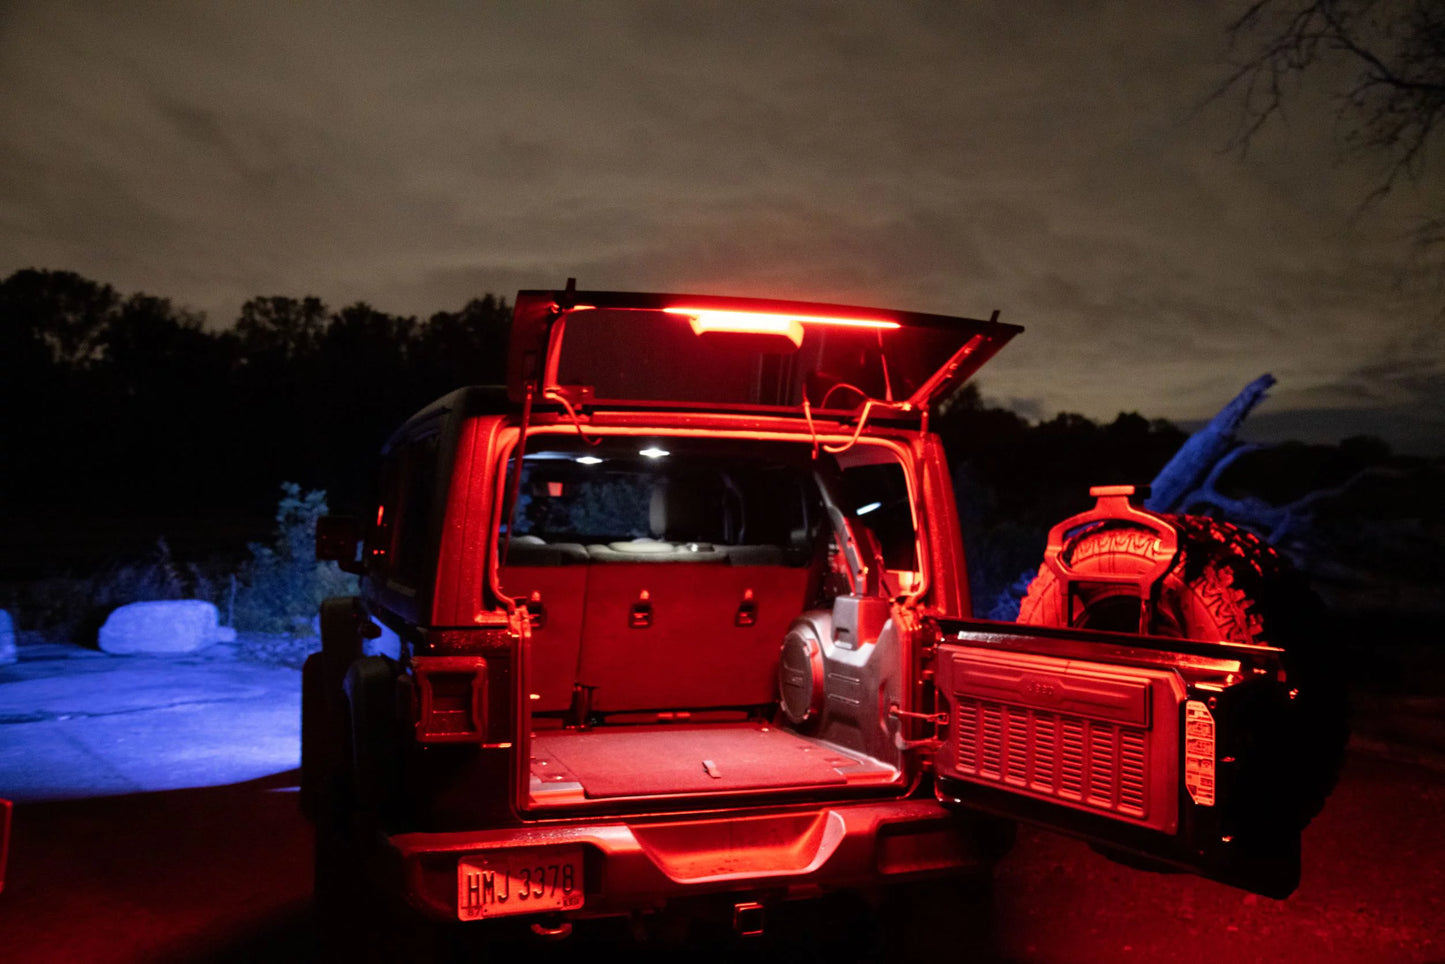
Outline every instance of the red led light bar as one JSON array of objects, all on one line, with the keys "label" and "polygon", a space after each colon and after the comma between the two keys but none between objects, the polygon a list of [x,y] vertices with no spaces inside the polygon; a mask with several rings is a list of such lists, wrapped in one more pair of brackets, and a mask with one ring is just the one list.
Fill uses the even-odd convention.
[{"label": "red led light bar", "polygon": [[667,313],[689,317],[694,332],[700,335],[707,332],[759,333],[782,335],[800,346],[802,338],[802,326],[808,324],[877,329],[895,329],[901,327],[899,323],[885,320],[780,314],[776,313],[736,311],[681,306],[662,309]]}]

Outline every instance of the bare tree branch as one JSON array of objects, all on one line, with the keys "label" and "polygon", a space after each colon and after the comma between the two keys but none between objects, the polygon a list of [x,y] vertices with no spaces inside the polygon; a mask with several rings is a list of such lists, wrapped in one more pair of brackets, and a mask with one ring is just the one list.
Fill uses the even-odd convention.
[{"label": "bare tree branch", "polygon": [[1424,177],[1445,116],[1445,4],[1437,0],[1255,0],[1227,28],[1231,48],[1239,56],[1231,72],[1213,93],[1211,100],[1238,97],[1242,110],[1230,147],[1245,152],[1259,132],[1278,115],[1306,76],[1323,73],[1336,63],[1355,70],[1352,82],[1335,93],[1344,142],[1353,152],[1383,156],[1388,166],[1366,203],[1389,193],[1402,179],[1416,181]]}]

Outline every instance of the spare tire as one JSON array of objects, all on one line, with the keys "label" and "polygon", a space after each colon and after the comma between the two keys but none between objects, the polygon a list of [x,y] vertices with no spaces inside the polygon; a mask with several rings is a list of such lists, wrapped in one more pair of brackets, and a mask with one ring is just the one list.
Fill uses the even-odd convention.
[{"label": "spare tire", "polygon": [[[1226,522],[1196,516],[1166,516],[1179,533],[1179,556],[1164,576],[1148,629],[1150,635],[1273,646],[1284,650],[1283,664],[1295,695],[1283,741],[1297,810],[1304,823],[1318,813],[1337,780],[1348,732],[1342,677],[1324,621],[1322,604],[1297,571],[1261,538]],[[1155,534],[1135,525],[1103,522],[1074,534],[1063,546],[1064,559],[1081,577],[1135,576],[1156,566]],[[1139,631],[1139,598],[1123,586],[1088,582],[1076,588],[1075,627],[1121,632]],[[1019,623],[1058,626],[1064,612],[1060,580],[1048,565],[1043,565],[1020,606]]]}]

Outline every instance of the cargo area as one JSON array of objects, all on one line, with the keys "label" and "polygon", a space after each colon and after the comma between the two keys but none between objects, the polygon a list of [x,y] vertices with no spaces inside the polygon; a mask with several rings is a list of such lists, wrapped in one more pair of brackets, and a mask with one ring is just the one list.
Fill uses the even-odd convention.
[{"label": "cargo area", "polygon": [[899,465],[881,448],[858,447],[853,476],[835,459],[815,461],[807,444],[611,439],[594,448],[556,438],[529,445],[519,484],[519,508],[498,578],[506,593],[527,605],[532,635],[524,657],[529,763],[524,806],[530,809],[704,794],[754,794],[902,785],[902,756],[889,728],[885,704],[902,694],[902,641],[888,621],[889,601],[882,584],[860,597],[839,551],[838,526],[857,525],[859,502],[874,525],[866,539],[889,564],[892,586],[909,584],[917,558],[907,489]]},{"label": "cargo area", "polygon": [[[529,758],[528,807],[569,806],[628,798],[860,787],[900,782],[902,761],[884,725],[881,701],[900,690],[898,634],[878,616],[889,604],[882,598],[864,606],[846,595],[829,610],[802,609],[817,577],[809,566],[733,565],[721,560],[635,563],[575,560],[564,565],[508,568],[509,585],[523,587],[543,616],[533,628],[528,662]],[[781,693],[801,675],[808,678],[791,718]],[[809,654],[832,672],[791,665]],[[518,556],[534,555],[547,549],[535,543]],[[860,624],[859,609],[868,610],[871,624]],[[833,699],[820,691],[831,684]]]},{"label": "cargo area", "polygon": [[712,793],[743,793],[788,788],[814,788],[888,784],[897,778],[896,768],[866,755],[802,736],[783,727],[759,723],[716,723],[620,726],[583,731],[561,730],[536,732],[532,739],[529,795],[535,804],[579,803],[588,800],[642,796]]}]

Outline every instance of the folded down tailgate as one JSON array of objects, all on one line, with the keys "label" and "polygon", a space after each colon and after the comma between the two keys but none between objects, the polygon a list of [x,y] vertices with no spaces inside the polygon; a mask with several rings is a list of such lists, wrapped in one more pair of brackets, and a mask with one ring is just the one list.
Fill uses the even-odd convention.
[{"label": "folded down tailgate", "polygon": [[945,623],[933,659],[935,696],[943,723],[934,762],[938,797],[949,804],[1011,816],[1087,839],[1114,852],[1128,852],[1270,896],[1284,897],[1298,885],[1301,818],[1287,783],[1291,697],[1276,649],[1083,631],[958,621]]},{"label": "folded down tailgate", "polygon": [[1160,670],[1087,664],[1027,654],[1002,654],[968,647],[949,648],[939,667],[939,683],[953,722],[939,762],[939,773],[1014,790],[1088,812],[1102,813],[1172,834],[1178,827],[1178,802],[1174,790],[1178,782],[1179,709],[1186,691],[1177,674]]}]

